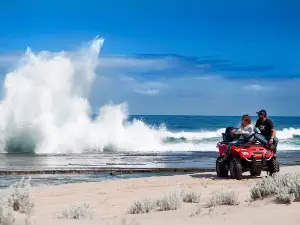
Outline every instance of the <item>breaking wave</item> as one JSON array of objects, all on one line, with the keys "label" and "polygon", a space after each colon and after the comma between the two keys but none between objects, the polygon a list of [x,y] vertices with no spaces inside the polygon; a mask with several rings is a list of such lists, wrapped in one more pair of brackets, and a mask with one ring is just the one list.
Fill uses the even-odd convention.
[{"label": "breaking wave", "polygon": [[[116,149],[120,151],[216,151],[216,144],[225,128],[214,131],[183,132],[171,132],[163,124],[159,127],[154,127],[136,119],[130,122],[128,118],[127,103],[118,105],[108,104],[100,108],[95,119],[91,119],[91,107],[88,100],[90,90],[96,75],[95,71],[99,61],[98,56],[104,41],[100,38],[96,38],[84,48],[72,53],[64,52],[55,53],[45,52],[34,53],[28,48],[15,70],[7,74],[4,83],[4,97],[0,105],[0,152],[24,152],[47,153],[80,153],[86,150],[101,151],[108,149]],[[299,145],[295,147],[291,142],[295,139],[300,139],[300,129],[287,128],[277,132],[279,138],[286,141],[278,147],[294,150],[300,149]]]}]

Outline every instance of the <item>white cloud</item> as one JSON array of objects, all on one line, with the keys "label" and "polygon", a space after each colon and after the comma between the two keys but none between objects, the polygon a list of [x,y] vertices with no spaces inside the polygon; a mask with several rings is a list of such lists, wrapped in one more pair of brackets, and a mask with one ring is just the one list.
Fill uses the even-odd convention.
[{"label": "white cloud", "polygon": [[163,70],[172,68],[174,63],[176,63],[176,61],[167,58],[153,59],[141,58],[125,56],[102,56],[101,58],[100,56],[99,67],[101,69],[106,69],[123,70],[138,71],[142,72],[147,71],[150,69],[152,71],[159,70]]},{"label": "white cloud", "polygon": [[[105,56],[100,55],[98,68],[100,71],[104,71],[108,70],[113,71],[122,71],[126,70],[127,71],[138,72],[157,71],[169,69],[173,68],[178,63],[177,60],[173,59],[169,57],[155,58],[147,58],[131,56],[115,55],[103,55]],[[9,67],[14,63],[17,63],[21,58],[24,53],[15,52],[11,53],[0,54],[0,65],[1,69]],[[54,54],[49,52],[42,52],[46,55],[49,54]],[[72,55],[74,53],[64,53]],[[57,54],[59,53],[54,53]]]},{"label": "white cloud", "polygon": [[262,90],[265,88],[263,86],[256,84],[249,84],[251,85],[245,86],[245,89],[251,89],[258,90]]},{"label": "white cloud", "polygon": [[120,80],[123,81],[127,81],[132,82],[130,81],[135,81],[134,78],[127,76],[120,76]]},{"label": "white cloud", "polygon": [[170,87],[166,84],[162,82],[154,81],[143,81],[141,82],[135,81],[135,85],[136,87],[135,92],[140,94],[149,95],[157,95],[161,92],[169,88]]},{"label": "white cloud", "polygon": [[115,77],[117,84],[119,80],[123,85],[120,84],[120,86],[122,86],[129,91],[132,91],[139,94],[146,95],[157,95],[163,90],[168,88],[168,85],[162,82],[154,81],[146,81],[143,79],[139,80],[132,77],[128,76],[121,75],[120,77]]},{"label": "white cloud", "polygon": [[159,90],[155,89],[150,89],[146,90],[135,90],[135,92],[143,95],[155,95],[159,94]]},{"label": "white cloud", "polygon": [[244,89],[247,90],[254,91],[252,90],[259,91],[270,91],[274,88],[267,86],[265,86],[257,84],[251,84],[244,86]]},{"label": "white cloud", "polygon": [[[295,110],[296,103],[300,101],[299,89],[300,83],[300,79],[270,80],[264,79],[261,83],[245,79],[241,80],[235,79],[227,79],[221,75],[194,73],[190,74],[184,73],[164,76],[164,70],[175,68],[179,62],[168,57],[155,59],[130,57],[124,56],[100,56],[99,67],[97,71],[98,76],[95,81],[90,99],[92,104],[95,109],[101,105],[111,100],[115,103],[120,103],[126,101],[129,103],[130,113],[141,114],[213,114],[217,115],[251,113],[260,108],[267,108],[270,114],[292,114],[299,115],[299,107]],[[18,61],[18,57],[14,55],[10,56],[0,55],[0,67],[9,66]],[[143,77],[143,73],[148,71],[161,72],[162,75],[158,76],[148,75]]]}]

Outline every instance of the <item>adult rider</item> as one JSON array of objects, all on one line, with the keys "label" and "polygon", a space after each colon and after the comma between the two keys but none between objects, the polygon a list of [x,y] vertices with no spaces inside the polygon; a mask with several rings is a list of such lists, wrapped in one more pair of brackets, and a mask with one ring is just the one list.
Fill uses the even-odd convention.
[{"label": "adult rider", "polygon": [[256,122],[255,127],[259,129],[261,134],[262,135],[256,134],[255,133],[256,138],[261,142],[262,142],[267,145],[268,144],[272,146],[273,144],[274,146],[274,151],[276,154],[277,146],[279,141],[277,137],[274,135],[276,135],[276,131],[273,123],[271,119],[267,118],[267,114],[266,110],[263,109],[258,112],[257,113],[259,118]]}]

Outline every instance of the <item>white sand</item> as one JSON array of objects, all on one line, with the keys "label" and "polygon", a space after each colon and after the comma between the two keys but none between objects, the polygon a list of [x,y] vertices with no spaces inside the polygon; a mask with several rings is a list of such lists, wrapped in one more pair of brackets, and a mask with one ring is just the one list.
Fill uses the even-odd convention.
[{"label": "white sand", "polygon": [[[244,179],[240,181],[229,179],[221,179],[217,178],[215,173],[201,173],[202,174],[168,176],[145,178],[136,178],[124,180],[106,181],[95,183],[89,183],[71,184],[49,187],[44,187],[32,188],[32,194],[34,198],[35,208],[32,224],[42,225],[77,224],[97,225],[102,224],[121,224],[123,218],[128,222],[122,224],[159,225],[164,224],[176,225],[183,224],[207,224],[211,225],[228,224],[232,225],[237,224],[241,225],[270,224],[275,225],[290,224],[300,224],[300,203],[295,202],[290,205],[280,205],[273,202],[272,199],[261,200],[250,203],[246,201],[249,197],[249,189],[259,178],[252,178],[246,173]],[[178,188],[183,188],[187,191],[193,191],[202,193],[200,203],[184,203],[180,209],[172,211],[151,212],[147,214],[129,215],[126,214],[127,209],[134,201],[149,197],[153,198],[162,196],[175,190]],[[90,203],[96,215],[93,220],[61,220],[53,219],[53,214],[62,208],[70,206],[73,201]],[[237,206],[221,206],[213,208],[207,208],[206,204],[211,196],[211,192],[220,188],[236,190],[239,195],[240,204]],[[300,172],[300,166],[295,166],[291,167],[281,167],[281,173],[292,172]],[[199,215],[190,216],[200,208],[201,210]],[[262,176],[267,175],[263,172]]]}]

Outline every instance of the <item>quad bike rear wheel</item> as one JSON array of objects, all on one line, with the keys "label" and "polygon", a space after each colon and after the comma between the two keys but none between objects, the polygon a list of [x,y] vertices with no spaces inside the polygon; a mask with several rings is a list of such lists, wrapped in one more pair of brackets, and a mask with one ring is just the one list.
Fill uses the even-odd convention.
[{"label": "quad bike rear wheel", "polygon": [[220,156],[219,156],[216,161],[216,168],[217,176],[220,177],[228,177],[228,170],[227,170],[225,162],[224,162]]},{"label": "quad bike rear wheel", "polygon": [[232,179],[234,179],[241,180],[242,178],[242,167],[240,159],[236,157],[232,157],[229,164],[230,168],[230,175]]},{"label": "quad bike rear wheel", "polygon": [[275,173],[278,173],[280,169],[280,166],[278,160],[274,158],[273,158],[269,161],[268,166],[268,171],[271,176]]}]

